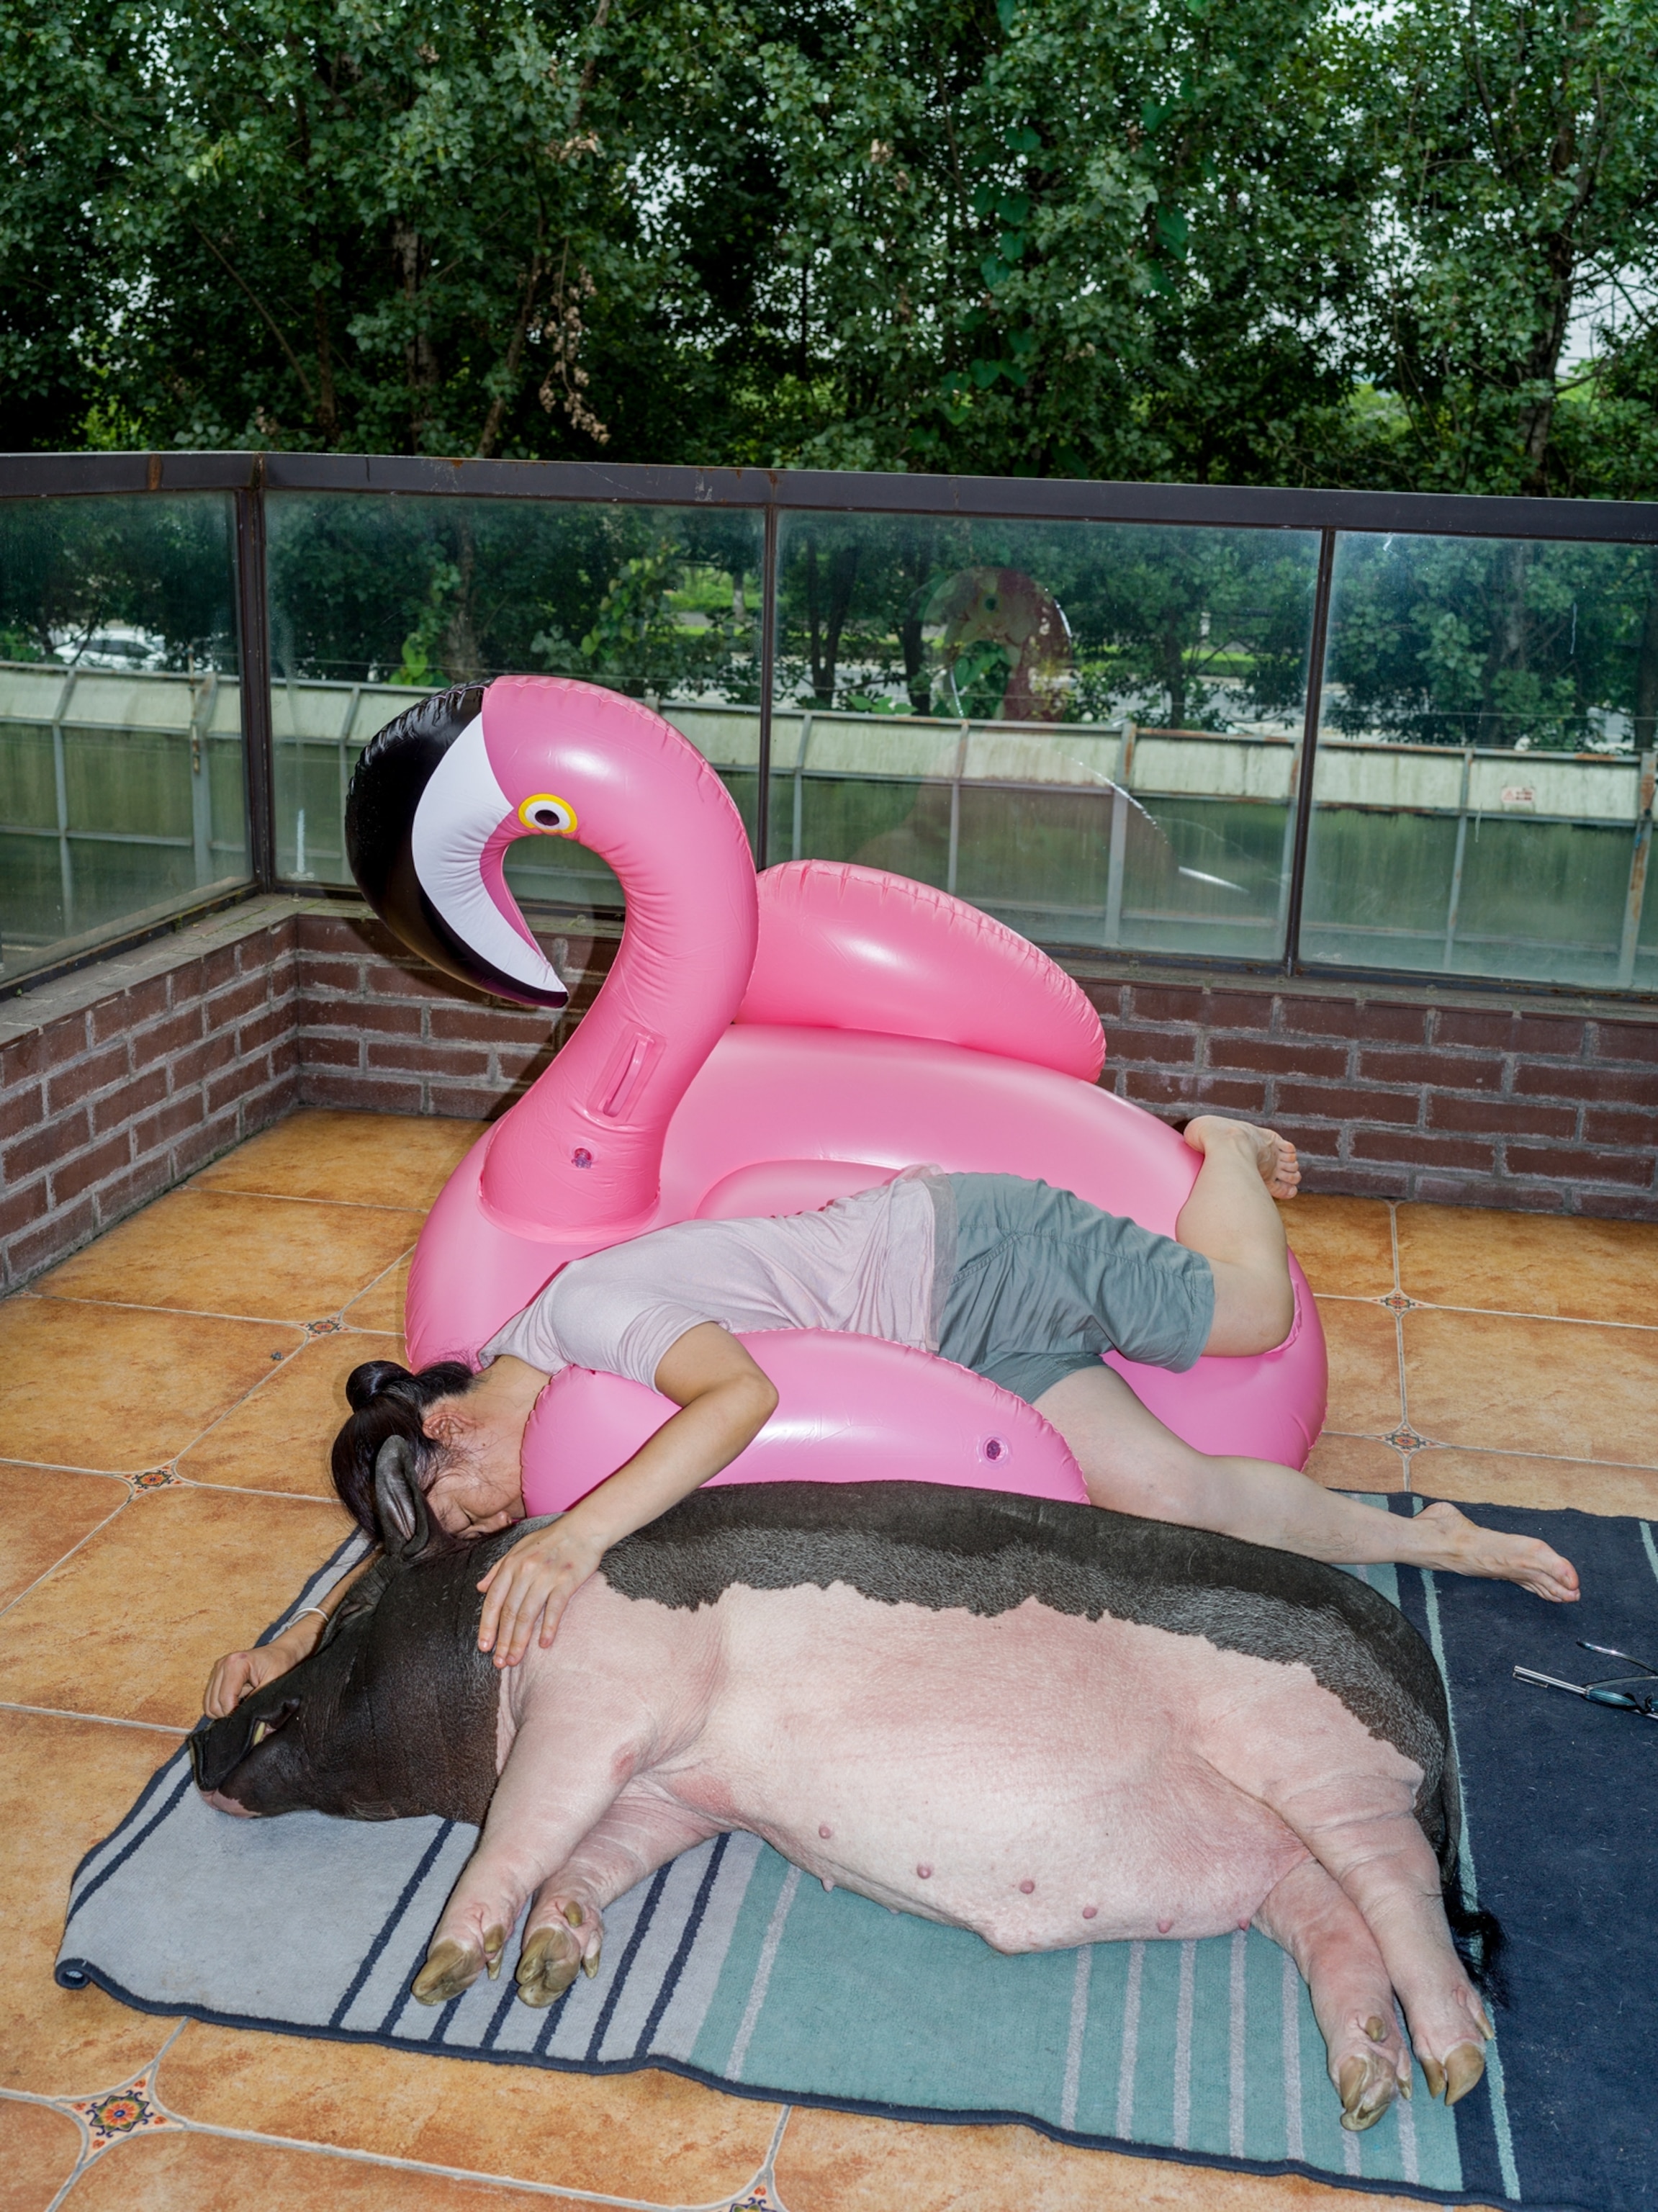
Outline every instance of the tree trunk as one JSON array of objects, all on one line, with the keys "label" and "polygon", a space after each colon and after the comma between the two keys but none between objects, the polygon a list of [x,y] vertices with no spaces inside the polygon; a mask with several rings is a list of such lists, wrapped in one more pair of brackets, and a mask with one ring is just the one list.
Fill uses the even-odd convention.
[{"label": "tree trunk", "polygon": [[443,644],[446,669],[452,683],[471,684],[482,679],[484,671],[475,624],[474,591],[476,571],[476,547],[471,518],[462,505],[457,521],[457,566],[459,580],[454,607],[445,627]]},{"label": "tree trunk", "polygon": [[856,543],[837,548],[829,557],[826,601],[820,591],[817,541],[814,535],[807,543],[806,576],[810,670],[814,705],[825,708],[833,707],[840,643],[854,585],[860,550]]},{"label": "tree trunk", "polygon": [[399,220],[393,222],[392,250],[411,320],[405,344],[405,368],[410,398],[410,450],[419,451],[430,417],[432,397],[437,384],[437,361],[428,332],[417,319],[426,257],[420,232]]},{"label": "tree trunk", "polygon": [[1633,742],[1637,755],[1658,747],[1658,547],[1651,554],[1648,604],[1638,650],[1634,688]]},{"label": "tree trunk", "polygon": [[899,575],[909,590],[897,631],[903,661],[905,689],[913,713],[926,715],[931,709],[931,683],[926,664],[926,648],[923,634],[925,607],[924,596],[931,566],[929,538],[918,540],[912,562],[900,562]]},{"label": "tree trunk", "polygon": [[313,315],[318,368],[318,424],[326,442],[331,446],[338,441],[339,426],[328,313],[321,290],[313,291]]},{"label": "tree trunk", "polygon": [[1497,564],[1497,591],[1485,666],[1482,675],[1480,725],[1470,741],[1478,744],[1512,745],[1522,732],[1512,727],[1496,700],[1499,678],[1507,672],[1522,672],[1528,665],[1530,615],[1527,597],[1531,550],[1525,541],[1513,541],[1503,548]]},{"label": "tree trunk", "polygon": [[1169,726],[1177,730],[1185,726],[1187,707],[1187,670],[1183,641],[1177,625],[1170,623],[1163,632],[1162,657],[1163,666],[1163,681],[1169,701]]}]

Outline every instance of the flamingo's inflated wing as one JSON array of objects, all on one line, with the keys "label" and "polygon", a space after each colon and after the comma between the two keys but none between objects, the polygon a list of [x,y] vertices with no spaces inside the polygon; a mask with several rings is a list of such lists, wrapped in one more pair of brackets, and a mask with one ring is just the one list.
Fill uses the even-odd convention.
[{"label": "flamingo's inflated wing", "polygon": [[999,921],[944,892],[901,876],[858,866],[809,860],[774,866],[759,876],[759,945],[746,992],[735,1018],[739,1024],[843,1029],[963,1045],[1003,1058],[1044,1066],[1092,1083],[1103,1067],[1106,1042],[1099,1018],[1079,986],[1036,946]]}]

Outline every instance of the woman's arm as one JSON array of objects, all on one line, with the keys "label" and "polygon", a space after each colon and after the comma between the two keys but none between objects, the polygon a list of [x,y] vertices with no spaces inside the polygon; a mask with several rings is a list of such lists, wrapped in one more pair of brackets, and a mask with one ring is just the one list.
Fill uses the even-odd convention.
[{"label": "woman's arm", "polygon": [[739,1343],[719,1324],[706,1322],[689,1329],[674,1343],[657,1367],[654,1387],[682,1408],[630,1460],[547,1528],[523,1540],[499,1559],[477,1585],[487,1594],[479,1629],[478,1649],[495,1652],[497,1667],[515,1665],[522,1659],[540,1620],[540,1644],[550,1647],[562,1611],[576,1589],[593,1572],[608,1547],[654,1519],[734,1460],[765,1425],[777,1404],[776,1389]]},{"label": "woman's arm", "polygon": [[210,1674],[203,1700],[203,1711],[210,1718],[223,1718],[251,1692],[295,1667],[316,1648],[330,1619],[354,1583],[378,1555],[374,1550],[311,1608],[266,1644],[247,1650],[234,1651],[218,1660]]}]

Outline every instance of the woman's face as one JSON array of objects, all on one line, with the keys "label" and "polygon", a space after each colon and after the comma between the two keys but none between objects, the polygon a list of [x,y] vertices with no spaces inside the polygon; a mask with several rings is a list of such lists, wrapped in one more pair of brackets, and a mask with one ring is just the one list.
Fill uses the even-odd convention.
[{"label": "woman's face", "polygon": [[437,1400],[427,1411],[422,1425],[426,1435],[443,1452],[439,1471],[424,1490],[428,1511],[445,1532],[455,1535],[492,1533],[524,1517],[520,1452],[522,1424],[509,1436],[502,1425],[482,1417],[464,1396]]}]

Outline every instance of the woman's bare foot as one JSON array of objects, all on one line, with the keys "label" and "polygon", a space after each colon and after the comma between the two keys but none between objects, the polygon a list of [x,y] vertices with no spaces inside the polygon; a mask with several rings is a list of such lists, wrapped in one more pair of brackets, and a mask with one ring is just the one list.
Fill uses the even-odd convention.
[{"label": "woman's bare foot", "polygon": [[1295,1198],[1302,1177],[1295,1146],[1269,1129],[1220,1116],[1196,1115],[1182,1132],[1187,1146],[1206,1157],[1213,1147],[1223,1143],[1248,1145],[1270,1196],[1280,1201]]},{"label": "woman's bare foot", "polygon": [[1409,1563],[1477,1577],[1515,1582],[1551,1602],[1572,1602],[1581,1595],[1576,1567],[1542,1541],[1481,1527],[1469,1520],[1453,1505],[1442,1501],[1428,1505],[1410,1525],[1424,1540],[1424,1550]]}]

